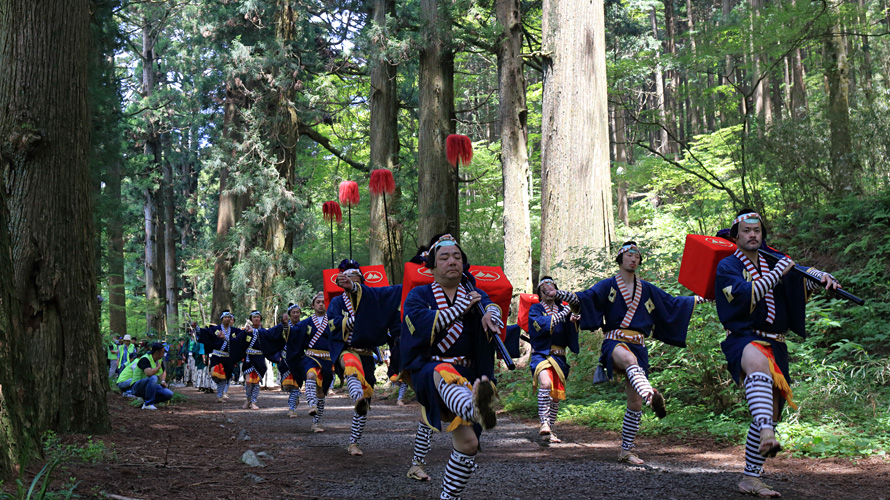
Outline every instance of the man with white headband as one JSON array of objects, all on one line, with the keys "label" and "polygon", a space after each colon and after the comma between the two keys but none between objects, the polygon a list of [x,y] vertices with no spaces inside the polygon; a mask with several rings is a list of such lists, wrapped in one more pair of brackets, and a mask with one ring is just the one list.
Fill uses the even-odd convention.
[{"label": "man with white headband", "polygon": [[236,354],[246,350],[246,342],[247,332],[232,326],[236,317],[226,309],[220,316],[221,325],[211,325],[198,331],[198,341],[205,345],[205,349],[211,352],[209,365],[212,379],[217,385],[217,403],[224,403],[227,397],[228,382],[233,373],[234,359],[240,357]]},{"label": "man with white headband", "polygon": [[336,282],[345,292],[332,298],[327,310],[328,325],[330,329],[329,350],[335,368],[346,384],[350,396],[354,402],[353,418],[347,452],[354,457],[364,455],[358,444],[364,429],[375,382],[374,349],[385,344],[390,331],[399,331],[399,306],[402,286],[374,287],[365,286],[359,263],[350,259],[345,259],[339,264]]},{"label": "man with white headband", "polygon": [[[745,393],[752,419],[746,439],[744,476],[738,486],[740,491],[764,497],[777,497],[781,494],[760,480],[766,458],[775,456],[782,449],[774,432],[785,401],[794,407],[790,385],[788,354],[785,337],[789,329],[805,338],[805,304],[811,291],[820,286],[788,272],[796,265],[785,255],[773,265],[760,255],[767,233],[762,217],[751,209],[745,209],[737,213],[728,235],[737,245],[736,252],[720,261],[717,267],[715,286],[717,313],[728,333],[721,345],[731,375],[736,384],[744,380]],[[840,284],[829,274],[809,267],[806,272],[820,279],[826,289],[836,289]]]},{"label": "man with white headband", "polygon": [[628,241],[621,246],[615,260],[619,267],[618,274],[597,283],[588,290],[581,292],[551,291],[555,298],[569,302],[576,311],[580,310],[580,328],[588,330],[602,329],[604,334],[600,362],[605,367],[609,380],[613,375],[613,369],[622,370],[626,376],[625,388],[627,405],[623,421],[619,461],[637,465],[645,463],[633,451],[635,438],[642,420],[642,406],[644,402],[652,407],[658,418],[666,417],[665,398],[652,387],[647,377],[649,373],[648,351],[644,340],[651,335],[660,342],[679,347],[686,347],[687,328],[695,305],[705,301],[702,297],[685,296],[673,297],[652,284],[637,277],[636,272],[642,261],[641,251],[634,241]]},{"label": "man with white headband", "polygon": [[528,316],[528,328],[532,352],[530,358],[530,366],[533,376],[533,387],[537,390],[539,418],[541,422],[540,435],[548,437],[550,442],[561,442],[552,429],[556,422],[561,400],[565,399],[565,382],[569,373],[569,366],[566,360],[566,349],[578,354],[579,350],[578,333],[573,318],[576,322],[580,318],[572,313],[570,308],[555,300],[554,294],[558,289],[552,277],[545,276],[540,280],[536,291],[541,302],[530,305]]},{"label": "man with white headband", "polygon": [[[242,408],[256,410],[260,408],[257,404],[260,388],[260,382],[266,373],[266,367],[265,358],[259,336],[255,334],[249,334],[245,340],[248,343],[244,361],[242,365],[242,372],[244,376],[244,380],[246,400]],[[250,326],[249,333],[253,330],[261,329],[262,325],[262,313],[258,310],[254,310],[249,314]]]},{"label": "man with white headband", "polygon": [[409,477],[422,480],[430,479],[421,469],[430,447],[431,430],[451,432],[453,449],[444,474],[440,499],[459,499],[475,467],[481,430],[494,428],[497,421],[495,412],[496,390],[494,382],[494,351],[489,336],[498,335],[502,326],[500,308],[490,300],[486,293],[467,285],[466,281],[473,282],[465,271],[468,264],[465,254],[452,236],[447,234],[434,237],[424,264],[433,273],[434,283],[413,288],[405,299],[401,338],[402,360],[421,406],[421,417],[415,439],[415,450]]}]

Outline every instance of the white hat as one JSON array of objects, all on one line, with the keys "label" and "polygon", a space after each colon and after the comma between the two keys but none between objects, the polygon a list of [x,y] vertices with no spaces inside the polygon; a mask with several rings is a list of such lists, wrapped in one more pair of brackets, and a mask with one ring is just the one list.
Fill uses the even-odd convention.
[{"label": "white hat", "polygon": [[132,339],[131,335],[128,334],[123,337],[124,342],[125,341],[132,341]]}]

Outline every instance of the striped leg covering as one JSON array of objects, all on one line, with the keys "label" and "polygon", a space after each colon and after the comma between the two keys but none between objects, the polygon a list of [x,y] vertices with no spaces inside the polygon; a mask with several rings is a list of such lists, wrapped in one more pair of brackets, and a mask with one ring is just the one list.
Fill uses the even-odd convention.
[{"label": "striped leg covering", "polygon": [[762,428],[772,429],[773,403],[773,381],[770,375],[760,372],[755,372],[748,375],[745,380],[745,389],[746,397],[754,425],[757,426],[758,431]]},{"label": "striped leg covering", "polygon": [[368,416],[360,416],[354,412],[352,422],[349,443],[353,443],[357,444],[361,438],[365,424]]},{"label": "striped leg covering", "polygon": [[553,427],[557,419],[558,414],[560,405],[560,400],[551,400],[549,409],[549,413],[548,417],[550,426]]},{"label": "striped leg covering", "polygon": [[630,450],[634,448],[634,440],[639,428],[642,416],[642,411],[637,412],[633,411],[628,408],[625,412],[622,428],[622,439],[621,448],[624,450]]},{"label": "striped leg covering", "polygon": [[250,403],[252,399],[252,390],[253,384],[246,384],[245,383],[244,388],[246,399]]},{"label": "striped leg covering", "polygon": [[414,456],[412,461],[412,465],[426,465],[425,458],[431,448],[431,441],[432,429],[424,424],[423,422],[418,422],[418,426],[415,437],[414,450]]},{"label": "striped leg covering", "polygon": [[626,374],[629,380],[636,391],[646,402],[648,404],[654,391],[645,375],[645,371],[638,365],[631,365],[626,368]]},{"label": "striped leg covering", "polygon": [[225,393],[227,392],[228,386],[228,381],[225,382],[217,384],[217,396],[218,398],[222,398]]},{"label": "striped leg covering", "polygon": [[257,402],[260,391],[260,385],[258,384],[252,384],[252,388],[251,392],[250,399],[252,403],[256,403]]},{"label": "striped leg covering", "polygon": [[540,420],[542,425],[549,422],[549,418],[550,406],[551,406],[550,389],[539,388],[537,397],[538,403],[538,411]]},{"label": "striped leg covering", "polygon": [[404,382],[400,382],[400,387],[398,393],[398,400],[403,400],[407,390],[408,385]]},{"label": "striped leg covering", "polygon": [[453,449],[448,463],[445,472],[443,480],[443,489],[439,500],[459,500],[462,492],[465,488],[471,474],[476,468],[475,459],[475,455],[468,455]]},{"label": "striped leg covering", "polygon": [[318,398],[316,402],[317,408],[317,412],[313,419],[313,423],[316,424],[320,423],[322,416],[324,412],[325,402],[325,398]]},{"label": "striped leg covering", "polygon": [[349,394],[355,403],[360,399],[362,399],[364,395],[362,385],[358,378],[354,376],[346,376],[346,383]]},{"label": "striped leg covering", "polygon": [[461,384],[448,384],[442,378],[438,385],[438,391],[447,408],[464,420],[468,421],[472,421],[474,411],[473,402],[473,394],[470,388]]},{"label": "striped leg covering", "polygon": [[760,433],[760,427],[753,421],[749,427],[746,440],[745,451],[745,464],[744,475],[756,477],[760,477],[763,471],[763,465],[767,459],[760,454],[759,449],[761,440]]},{"label": "striped leg covering", "polygon": [[299,402],[300,394],[301,396],[299,388],[295,388],[289,392],[288,403],[290,411],[296,411]]},{"label": "striped leg covering", "polygon": [[306,397],[306,402],[310,407],[317,406],[317,384],[315,380],[307,379],[304,384],[304,389]]}]

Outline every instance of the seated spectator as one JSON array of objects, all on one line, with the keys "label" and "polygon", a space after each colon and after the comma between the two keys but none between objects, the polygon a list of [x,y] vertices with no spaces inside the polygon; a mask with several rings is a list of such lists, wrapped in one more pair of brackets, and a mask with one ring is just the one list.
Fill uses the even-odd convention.
[{"label": "seated spectator", "polygon": [[170,400],[173,395],[173,391],[167,388],[166,377],[162,361],[165,355],[165,346],[161,343],[153,343],[150,353],[139,358],[132,370],[133,383],[130,389],[133,394],[144,399],[142,409],[157,410],[155,404]]}]

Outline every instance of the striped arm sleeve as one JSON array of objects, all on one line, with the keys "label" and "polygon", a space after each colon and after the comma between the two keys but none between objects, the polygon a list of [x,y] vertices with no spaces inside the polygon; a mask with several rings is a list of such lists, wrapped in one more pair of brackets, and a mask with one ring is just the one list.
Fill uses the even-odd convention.
[{"label": "striped arm sleeve", "polygon": [[[809,268],[806,272],[811,275],[821,280],[827,275],[831,280],[837,281],[835,277],[829,273],[815,269],[816,268]],[[822,284],[810,280],[806,280],[806,287],[808,291],[813,291],[822,288]]]},{"label": "striped arm sleeve", "polygon": [[492,319],[497,326],[501,328],[505,328],[503,322],[501,318],[501,311],[499,307],[495,304],[489,304],[486,308],[486,313],[490,312],[492,315]]},{"label": "striped arm sleeve", "polygon": [[774,269],[752,282],[752,287],[753,303],[757,302],[765,296],[767,292],[777,285],[781,278],[784,271],[789,265],[791,261],[786,257],[778,261]]},{"label": "striped arm sleeve", "polygon": [[714,299],[708,299],[704,297],[697,295],[695,295],[695,305],[698,305],[706,303],[714,302]]},{"label": "striped arm sleeve", "polygon": [[437,333],[450,326],[465,313],[469,306],[469,297],[463,297],[458,299],[453,306],[440,310],[434,326],[434,332]]},{"label": "striped arm sleeve", "polygon": [[347,319],[343,322],[343,329],[348,332],[349,332],[353,331],[354,327],[354,323],[355,319],[354,315],[349,315]]},{"label": "striped arm sleeve", "polygon": [[574,308],[580,307],[580,302],[575,293],[570,291],[562,290],[558,290],[556,294],[556,298],[562,301],[567,302]]}]

